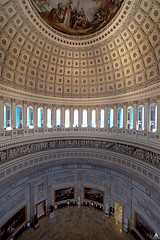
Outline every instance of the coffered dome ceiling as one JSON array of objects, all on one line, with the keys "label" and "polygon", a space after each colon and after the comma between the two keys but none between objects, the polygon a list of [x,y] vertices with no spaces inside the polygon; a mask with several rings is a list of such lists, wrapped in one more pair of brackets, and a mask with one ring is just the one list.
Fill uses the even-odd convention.
[{"label": "coffered dome ceiling", "polygon": [[[58,31],[46,23],[41,17],[33,4],[33,0],[0,0],[0,26],[2,30],[0,38],[0,60],[1,64],[0,71],[0,77],[1,89],[12,87],[22,91],[54,97],[75,98],[96,98],[117,95],[142,89],[150,86],[151,87],[160,82],[159,64],[160,56],[160,37],[159,33],[160,25],[160,0],[124,0],[118,12],[108,24],[94,33],[82,36],[77,36],[71,35]],[[40,0],[35,2],[45,2]]]}]

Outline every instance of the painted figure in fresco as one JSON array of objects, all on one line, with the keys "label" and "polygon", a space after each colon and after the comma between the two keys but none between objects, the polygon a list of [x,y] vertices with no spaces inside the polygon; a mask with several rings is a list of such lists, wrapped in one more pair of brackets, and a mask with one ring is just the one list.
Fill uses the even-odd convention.
[{"label": "painted figure in fresco", "polygon": [[47,5],[49,8],[50,3],[49,0],[39,0],[35,2],[37,3],[36,4],[40,7],[41,11],[43,10],[45,5]]},{"label": "painted figure in fresco", "polygon": [[64,24],[69,27],[70,27],[72,15],[72,10],[71,3],[72,5],[72,0],[68,0],[70,1],[66,4],[65,11],[65,15]]},{"label": "painted figure in fresco", "polygon": [[106,10],[110,7],[111,1],[110,0],[106,0],[102,7],[105,11]]},{"label": "painted figure in fresco", "polygon": [[65,18],[64,11],[64,6],[62,2],[60,3],[58,3],[57,8],[57,20],[61,23],[65,22],[64,21],[64,16]]},{"label": "painted figure in fresco", "polygon": [[76,18],[76,21],[74,25],[74,29],[85,29],[86,28],[87,20],[85,14],[82,14],[81,16],[80,12],[79,12]]},{"label": "painted figure in fresco", "polygon": [[74,26],[77,19],[77,10],[75,6],[72,12],[72,18],[71,22],[72,28]]},{"label": "painted figure in fresco", "polygon": [[95,27],[99,26],[104,20],[104,18],[105,14],[103,9],[101,7],[100,9],[96,9],[94,14],[94,18],[92,22],[92,26]]},{"label": "painted figure in fresco", "polygon": [[57,13],[57,9],[56,8],[52,8],[50,12],[49,13],[48,18],[53,21],[56,21]]}]

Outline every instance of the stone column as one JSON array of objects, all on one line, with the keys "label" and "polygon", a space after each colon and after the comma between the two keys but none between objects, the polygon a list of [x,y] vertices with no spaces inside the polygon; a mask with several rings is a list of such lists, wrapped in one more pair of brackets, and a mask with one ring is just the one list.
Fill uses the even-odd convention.
[{"label": "stone column", "polygon": [[158,95],[157,98],[157,132],[160,133],[160,95]]},{"label": "stone column", "polygon": [[70,127],[73,127],[74,123],[74,111],[73,107],[71,107],[70,112]]},{"label": "stone column", "polygon": [[99,128],[99,109],[100,108],[96,107],[96,128]]},{"label": "stone column", "polygon": [[105,111],[104,114],[105,115],[104,118],[104,127],[106,127],[107,129],[108,125],[108,106],[105,106],[104,111]]},{"label": "stone column", "polygon": [[116,128],[117,128],[117,104],[115,104],[114,107],[114,122],[113,127]]},{"label": "stone column", "polygon": [[1,95],[0,100],[0,130],[3,130],[3,98]]},{"label": "stone column", "polygon": [[30,216],[32,222],[34,219],[35,212],[34,199],[34,186],[30,183],[29,184],[30,199]]},{"label": "stone column", "polygon": [[11,127],[14,129],[16,129],[16,100],[15,99],[11,99]]},{"label": "stone column", "polygon": [[82,200],[81,195],[83,191],[83,189],[81,192],[82,186],[81,187],[82,182],[81,173],[79,172],[76,177],[77,186],[75,194],[75,199],[77,202],[78,208],[80,208],[81,202]]},{"label": "stone column", "polygon": [[126,103],[123,103],[123,128],[126,129],[127,127],[127,107]]},{"label": "stone column", "polygon": [[53,123],[53,127],[56,127],[56,107],[54,105],[52,109],[53,109],[53,117],[52,115]]},{"label": "stone column", "polygon": [[81,127],[82,125],[82,108],[81,107],[77,109],[79,109],[79,122],[78,126]]},{"label": "stone column", "polygon": [[149,131],[149,99],[150,101],[149,97],[148,100],[146,97],[145,101],[145,105],[144,103],[145,109],[145,118],[144,129],[145,131]]},{"label": "stone column", "polygon": [[27,101],[23,101],[23,127],[24,129],[27,128]]},{"label": "stone column", "polygon": [[34,109],[33,116],[33,124],[34,128],[37,128],[38,124],[37,123],[37,113],[38,115],[37,111],[37,107],[38,109],[37,103],[34,103],[33,106],[34,106],[33,109]]},{"label": "stone column", "polygon": [[87,119],[88,127],[91,127],[91,111],[90,107],[88,108],[87,109]]},{"label": "stone column", "polygon": [[126,209],[123,210],[125,210],[124,213],[123,220],[127,217],[129,220],[129,227],[131,227],[132,212],[132,184],[130,183],[131,179],[129,177],[127,185],[127,200]]},{"label": "stone column", "polygon": [[47,194],[48,204],[48,208],[50,205],[54,205],[54,202],[52,202],[52,187],[53,186],[49,185],[47,187]]},{"label": "stone column", "polygon": [[109,169],[107,169],[107,177],[105,187],[105,191],[106,189],[105,194],[105,198],[106,200],[105,205],[106,207],[106,203],[110,208],[111,204],[111,180],[112,178],[110,174],[111,170]]},{"label": "stone column", "polygon": [[133,129],[136,130],[137,130],[138,122],[138,101],[134,101],[133,104]]},{"label": "stone column", "polygon": [[47,128],[47,106],[48,105],[44,104],[44,108],[42,109],[44,109],[43,114],[43,127],[46,128]]},{"label": "stone column", "polygon": [[65,127],[65,108],[63,107],[60,109],[62,110],[61,115],[62,120],[61,121],[61,126],[64,127]]}]

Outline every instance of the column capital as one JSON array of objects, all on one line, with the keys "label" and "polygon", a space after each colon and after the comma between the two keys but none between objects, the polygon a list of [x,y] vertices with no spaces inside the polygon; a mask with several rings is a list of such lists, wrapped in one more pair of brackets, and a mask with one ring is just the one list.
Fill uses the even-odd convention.
[{"label": "column capital", "polygon": [[17,100],[14,98],[12,98],[11,101],[12,103],[16,103]]},{"label": "column capital", "polygon": [[36,108],[38,105],[38,103],[37,102],[33,102],[33,104]]},{"label": "column capital", "polygon": [[144,101],[140,100],[139,102],[138,100],[138,105],[141,106],[139,105],[144,105]]},{"label": "column capital", "polygon": [[158,100],[160,100],[160,95],[159,95],[155,98]]},{"label": "column capital", "polygon": [[145,98],[144,101],[146,103],[150,101],[150,98]]},{"label": "column capital", "polygon": [[128,103],[127,102],[123,102],[122,104],[123,106],[127,106]]},{"label": "column capital", "polygon": [[105,109],[105,106],[102,105],[98,106],[98,108],[99,110],[104,109]]},{"label": "column capital", "polygon": [[118,107],[118,103],[116,103],[112,106],[115,107],[117,108]]},{"label": "column capital", "polygon": [[134,104],[138,104],[138,100],[134,100],[133,103]]}]

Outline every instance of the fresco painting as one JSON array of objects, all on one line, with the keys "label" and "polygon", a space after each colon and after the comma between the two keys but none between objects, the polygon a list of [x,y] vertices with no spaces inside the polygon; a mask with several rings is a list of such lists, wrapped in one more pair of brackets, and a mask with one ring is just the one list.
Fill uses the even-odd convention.
[{"label": "fresco painting", "polygon": [[32,2],[38,12],[44,21],[49,25],[59,31],[70,35],[81,36],[91,34],[101,29],[107,25],[114,17],[117,13],[121,6],[124,0],[62,0],[32,0]]}]

